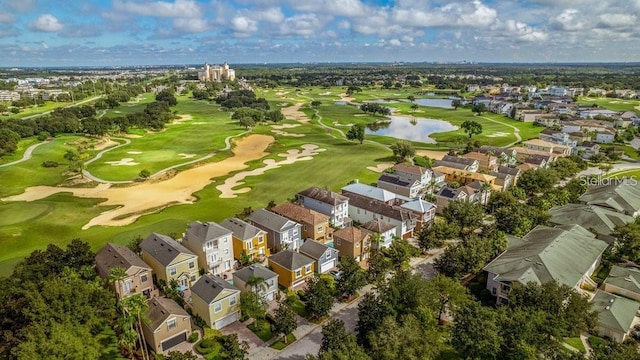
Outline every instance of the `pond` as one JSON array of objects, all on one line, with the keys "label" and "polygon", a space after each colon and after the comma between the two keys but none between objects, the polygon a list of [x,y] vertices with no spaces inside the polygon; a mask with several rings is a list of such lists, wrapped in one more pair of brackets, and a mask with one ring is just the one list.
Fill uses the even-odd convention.
[{"label": "pond", "polygon": [[369,100],[363,101],[366,103],[386,104],[398,103],[398,101],[394,100],[377,99],[375,100]]},{"label": "pond", "polygon": [[450,99],[434,98],[420,98],[413,101],[417,104],[423,106],[434,107],[451,109],[453,108],[451,105],[452,100]]},{"label": "pond", "polygon": [[380,122],[368,125],[365,133],[368,134],[393,137],[399,139],[428,143],[434,143],[437,142],[429,137],[431,133],[452,131],[458,128],[445,121],[425,118],[405,116],[390,116],[388,121]]},{"label": "pond", "polygon": [[341,100],[339,101],[334,101],[334,104],[337,105],[347,105],[347,101],[343,101]]}]

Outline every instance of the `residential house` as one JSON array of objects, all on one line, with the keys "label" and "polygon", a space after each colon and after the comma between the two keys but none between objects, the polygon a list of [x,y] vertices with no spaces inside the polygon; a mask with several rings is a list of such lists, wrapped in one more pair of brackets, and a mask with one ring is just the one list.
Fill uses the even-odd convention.
[{"label": "residential house", "polygon": [[[501,174],[506,174],[511,175],[511,184],[512,186],[516,186],[518,181],[521,174],[521,170],[515,167],[501,166],[500,165],[497,171],[497,172]],[[498,179],[496,179],[496,183],[498,183]]]},{"label": "residential house", "polygon": [[104,279],[109,279],[114,268],[121,268],[126,274],[126,276],[114,282],[113,286],[118,299],[122,299],[128,296],[136,294],[142,294],[149,298],[155,295],[152,274],[152,268],[139,258],[135,253],[125,246],[112,243],[108,243],[98,251],[95,258],[96,268],[98,275]]},{"label": "residential house", "polygon": [[560,131],[547,128],[547,129],[543,130],[539,135],[540,140],[546,141],[552,143],[563,145],[567,146],[571,148],[575,147],[578,141],[570,139],[570,134],[566,133]]},{"label": "residential house", "polygon": [[[398,205],[407,201],[411,201],[411,198],[406,197],[381,188],[360,183],[356,179],[356,181],[342,188],[342,195],[351,199],[349,195],[356,195],[368,198],[369,199],[382,202],[388,205]],[[351,211],[349,211],[350,217],[351,215]]]},{"label": "residential house", "polygon": [[591,310],[596,312],[598,316],[598,323],[594,329],[599,336],[610,338],[620,343],[624,342],[634,325],[638,323],[636,313],[640,307],[640,303],[636,301],[602,291],[597,291],[591,302]]},{"label": "residential house", "polygon": [[597,117],[597,116],[610,118],[619,114],[616,112],[611,110],[598,108],[582,108],[581,110],[580,108],[579,116],[583,119],[588,119]]},{"label": "residential house", "polygon": [[391,244],[393,240],[396,235],[396,228],[397,226],[378,218],[367,222],[361,225],[360,228],[372,234],[379,234],[380,238],[380,242],[372,242],[372,248],[388,248]]},{"label": "residential house", "polygon": [[338,227],[344,227],[350,223],[348,212],[348,198],[339,194],[333,192],[329,190],[323,189],[316,187],[311,187],[296,194],[296,201],[305,207],[309,208],[326,215],[330,217],[330,225]]},{"label": "residential house", "polygon": [[535,166],[535,168],[547,168],[549,167],[551,162],[550,162],[548,157],[547,156],[535,155],[531,155],[524,159],[524,163],[529,164],[531,164]]},{"label": "residential house", "polygon": [[142,321],[143,336],[148,346],[156,353],[165,353],[170,349],[184,342],[186,342],[192,330],[191,316],[179,305],[173,300],[163,297],[155,297],[148,301],[148,310],[144,317],[147,321]]},{"label": "residential house", "polygon": [[612,143],[614,142],[616,133],[615,130],[610,129],[607,129],[596,132],[596,137],[594,141],[597,143],[604,144]]},{"label": "residential house", "polygon": [[334,232],[334,246],[340,253],[340,257],[349,256],[354,258],[358,262],[364,261],[369,258],[371,243],[371,235],[369,232],[353,227],[348,227]]},{"label": "residential house", "polygon": [[387,190],[400,195],[410,198],[414,199],[418,197],[423,187],[418,181],[411,181],[403,180],[400,176],[396,175],[383,173],[377,180],[377,184],[378,188]]},{"label": "residential house", "polygon": [[544,152],[549,154],[554,153],[558,154],[562,156],[568,156],[571,152],[571,148],[567,146],[553,143],[539,139],[529,139],[531,140],[524,141],[523,144],[524,147],[530,149]]},{"label": "residential house", "polygon": [[302,230],[301,239],[313,239],[324,243],[332,240],[332,234],[333,230],[330,226],[330,217],[312,209],[306,208],[297,204],[287,202],[276,206],[271,209],[271,211],[285,217],[302,225],[301,232]]},{"label": "residential house", "polygon": [[[352,193],[345,192],[344,195],[349,197],[349,214],[352,219],[362,224],[378,218],[388,222],[396,226],[396,235],[405,239],[411,237],[417,221],[417,216],[412,212],[395,205],[390,205],[385,202]],[[335,243],[335,231],[334,233],[334,245]]]},{"label": "residential house", "polygon": [[477,172],[479,169],[479,161],[475,159],[472,159],[461,157],[449,155],[445,155],[442,159],[434,162],[434,168],[442,166],[453,167],[457,167],[449,165],[456,164],[463,167],[463,169],[472,172]]},{"label": "residential house", "polygon": [[574,148],[572,152],[573,153],[580,156],[585,159],[589,159],[592,156],[599,153],[600,151],[600,145],[594,142],[588,141],[584,141],[579,145]]},{"label": "residential house", "polygon": [[640,301],[640,269],[633,267],[624,267],[613,265],[611,268],[608,276],[604,282],[602,288],[606,292],[618,295],[638,301]]},{"label": "residential house", "polygon": [[513,184],[513,178],[511,174],[494,171],[493,171],[488,174],[496,177],[495,184],[499,186],[504,190],[508,190]]},{"label": "residential house", "polygon": [[438,191],[436,190],[440,188],[445,185],[446,185],[445,178],[445,174],[442,173],[434,170],[432,170],[432,182],[434,185],[430,188],[430,192],[433,193]]},{"label": "residential house", "polygon": [[623,225],[634,221],[633,217],[617,212],[610,209],[594,205],[582,204],[567,204],[563,206],[557,206],[550,209],[550,217],[549,222],[553,224],[564,225],[577,224],[587,229],[596,234],[598,238],[605,241],[610,244],[615,243],[615,238],[612,234],[617,226]]},{"label": "residential house", "polygon": [[392,167],[393,173],[401,178],[406,180],[410,182],[414,181],[418,181],[423,188],[430,187],[433,176],[432,171],[423,167],[401,163],[402,164],[397,164]]},{"label": "residential house", "polygon": [[303,254],[289,250],[285,250],[272,255],[268,258],[268,263],[272,270],[278,274],[278,280],[279,284],[288,289],[293,289],[305,283],[307,279],[312,277],[314,273],[314,266],[315,260]]},{"label": "residential house", "polygon": [[532,122],[536,121],[537,118],[542,115],[548,115],[547,113],[541,110],[537,110],[524,108],[525,109],[520,109],[516,111],[515,118],[516,119],[522,122]]},{"label": "residential house", "polygon": [[442,214],[444,210],[448,207],[449,203],[453,201],[463,201],[467,200],[468,194],[464,191],[459,188],[453,188],[446,186],[441,189],[436,196],[436,210],[438,214]]},{"label": "residential house", "polygon": [[479,170],[492,171],[496,171],[499,165],[498,157],[490,154],[489,152],[483,153],[473,151],[466,154],[462,155],[463,158],[477,160],[479,165]]},{"label": "residential house", "polygon": [[484,154],[490,153],[494,156],[498,156],[498,163],[502,165],[515,166],[517,163],[516,157],[518,153],[512,149],[484,145],[474,151]]},{"label": "residential house", "polygon": [[635,179],[624,179],[622,180],[611,180],[608,184],[604,184],[599,186],[593,186],[588,189],[586,193],[579,197],[578,201],[591,205],[595,205],[607,208],[612,210],[618,212],[635,217],[640,215],[640,187]]},{"label": "residential house", "polygon": [[191,293],[191,304],[193,312],[202,318],[209,327],[218,330],[235,322],[240,318],[240,290],[235,287],[225,280],[217,276],[209,274],[205,274],[192,286]]},{"label": "residential house", "polygon": [[[278,289],[278,274],[270,270],[264,266],[258,263],[243,268],[233,273],[233,285],[242,291],[251,291],[255,292],[262,297],[265,301],[270,301],[275,300]],[[258,283],[252,283],[256,281]]]},{"label": "residential house", "polygon": [[323,243],[310,239],[301,246],[299,252],[313,259],[314,261],[314,269],[319,273],[325,273],[338,265],[338,257],[339,251],[336,249]]},{"label": "residential house", "polygon": [[463,185],[476,181],[487,183],[490,185],[495,185],[495,176],[475,172],[471,172],[452,168],[444,166],[439,166],[434,168],[434,170],[445,174],[445,178],[447,182],[456,182]]},{"label": "residential house", "polygon": [[234,268],[235,264],[233,249],[232,231],[214,222],[201,222],[198,221],[190,223],[186,232],[183,236],[182,244],[197,255],[199,267],[215,275],[219,275]]},{"label": "residential house", "polygon": [[199,278],[198,259],[196,254],[168,236],[156,233],[153,233],[141,242],[140,247],[142,251],[142,258],[152,269],[158,280],[163,280],[168,284],[172,280],[176,280],[182,289],[189,288]]},{"label": "residential house", "polygon": [[413,231],[418,231],[425,227],[429,227],[432,223],[435,217],[436,211],[436,205],[427,201],[421,199],[417,199],[412,201],[406,202],[400,205],[399,207],[412,213],[416,216],[416,224]]},{"label": "residential house", "polygon": [[571,141],[575,141],[577,145],[577,146],[581,145],[585,142],[589,142],[590,141],[592,137],[590,134],[579,131],[577,132],[568,133],[570,142]]},{"label": "residential house", "polygon": [[536,150],[528,148],[520,147],[515,147],[511,148],[516,152],[516,158],[518,161],[525,162],[529,157],[539,156],[544,157],[546,165],[554,161],[559,155],[555,153],[551,153],[544,151]]},{"label": "residential house", "polygon": [[590,277],[600,263],[601,257],[608,245],[605,241],[596,239],[595,235],[578,225],[566,225],[551,227],[539,225],[521,239],[512,238],[506,251],[501,254],[484,268],[488,275],[486,288],[496,297],[498,303],[505,303],[509,301],[507,295],[512,283],[517,282],[524,284],[531,282],[541,284],[551,281],[556,281],[562,285],[566,285],[579,291],[584,284],[595,287],[595,283]]},{"label": "residential house", "polygon": [[267,232],[268,248],[273,252],[277,252],[286,249],[298,250],[302,243],[301,233],[302,225],[277,214],[264,209],[259,209],[252,212],[247,218],[251,224],[260,228]]},{"label": "residential house", "polygon": [[242,260],[244,254],[252,260],[259,260],[265,256],[267,256],[271,253],[267,247],[267,232],[259,228],[237,218],[223,220],[220,225],[232,231],[233,249],[234,258],[237,260]]}]

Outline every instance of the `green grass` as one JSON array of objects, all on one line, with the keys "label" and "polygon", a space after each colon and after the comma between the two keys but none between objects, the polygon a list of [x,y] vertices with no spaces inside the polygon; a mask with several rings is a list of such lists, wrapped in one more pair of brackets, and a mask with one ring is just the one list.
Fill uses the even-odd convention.
[{"label": "green grass", "polygon": [[640,151],[636,150],[632,146],[624,144],[613,144],[609,145],[602,145],[601,148],[602,151],[608,148],[613,147],[619,148],[623,150],[625,154],[626,155],[635,160],[640,160]]},{"label": "green grass", "polygon": [[256,327],[256,321],[249,325],[247,327],[253,332],[262,340],[266,342],[275,336],[272,333],[271,328],[271,324],[266,320],[263,321],[260,321],[259,327]]},{"label": "green grass", "polygon": [[277,350],[281,350],[283,349],[295,341],[296,339],[295,335],[291,334],[290,334],[286,336],[287,340],[287,342],[285,345],[284,338],[275,342],[275,343],[270,346],[272,348]]},{"label": "green grass", "polygon": [[139,95],[139,99],[135,98],[128,102],[122,103],[116,108],[107,110],[104,117],[114,117],[125,116],[128,114],[141,111],[145,108],[148,103],[155,101],[155,94],[151,93],[146,93]]},{"label": "green grass", "polygon": [[607,340],[604,339],[596,336],[589,336],[588,341],[589,345],[593,348],[599,348],[597,347],[603,346],[607,344]]},{"label": "green grass", "polygon": [[606,175],[606,178],[632,178],[638,180],[640,180],[640,165],[638,168],[634,169],[623,170],[618,172],[611,173]]},{"label": "green grass", "polygon": [[578,350],[582,353],[586,353],[586,349],[584,346],[580,337],[574,337],[570,338],[564,338],[564,342],[569,345]]},{"label": "green grass", "polygon": [[578,104],[583,105],[591,105],[595,103],[599,106],[609,110],[616,111],[633,111],[640,114],[640,111],[636,107],[640,106],[640,100],[627,99],[605,98],[581,97],[578,100]]},{"label": "green grass", "polygon": [[15,118],[22,118],[33,115],[42,113],[70,105],[73,102],[65,102],[47,101],[43,104],[36,107],[30,106],[24,109],[21,109],[21,112],[17,114],[10,114],[10,116],[0,116],[0,119]]},{"label": "green grass", "polygon": [[24,153],[28,147],[35,144],[39,142],[34,136],[29,138],[25,138],[19,141],[18,146],[15,152],[11,154],[7,154],[0,157],[0,165],[8,163],[22,159]]}]

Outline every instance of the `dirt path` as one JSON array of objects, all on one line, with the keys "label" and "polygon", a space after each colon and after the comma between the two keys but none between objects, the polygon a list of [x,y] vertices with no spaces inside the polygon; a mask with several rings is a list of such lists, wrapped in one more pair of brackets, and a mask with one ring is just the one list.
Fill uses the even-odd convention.
[{"label": "dirt path", "polygon": [[192,203],[195,199],[192,194],[202,189],[210,183],[212,178],[224,176],[232,172],[248,168],[247,162],[257,160],[267,155],[266,149],[274,141],[274,137],[263,135],[251,135],[238,141],[233,151],[234,156],[215,163],[209,163],[202,166],[186,170],[167,180],[154,183],[148,183],[122,188],[112,188],[110,184],[100,184],[94,188],[72,188],[44,186],[29,187],[23,194],[2,199],[2,201],[35,201],[60,192],[68,192],[78,197],[89,198],[100,198],[107,199],[99,205],[112,206],[118,206],[117,208],[104,212],[84,225],[83,230],[97,225],[110,226],[123,226],[132,223],[141,216],[175,204],[185,204]]}]

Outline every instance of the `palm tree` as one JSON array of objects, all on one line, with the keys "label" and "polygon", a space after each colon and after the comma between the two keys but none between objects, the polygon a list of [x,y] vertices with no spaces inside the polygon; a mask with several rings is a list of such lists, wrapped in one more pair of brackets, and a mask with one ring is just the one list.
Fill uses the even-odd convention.
[{"label": "palm tree", "polygon": [[483,181],[481,189],[482,199],[481,201],[482,205],[486,205],[487,201],[487,193],[488,195],[490,188],[491,190],[491,185]]},{"label": "palm tree", "polygon": [[265,291],[266,291],[265,287],[262,285],[266,285],[266,280],[262,277],[251,275],[248,280],[246,284],[251,288],[253,292],[260,294],[260,288],[261,288]]},{"label": "palm tree", "polygon": [[137,294],[126,298],[121,301],[121,307],[124,313],[134,317],[137,326],[138,338],[142,352],[143,360],[148,360],[149,356],[146,344],[146,341],[143,336],[142,323],[149,321],[144,316],[149,310],[148,304],[145,298],[142,294]]},{"label": "palm tree", "polygon": [[110,268],[108,279],[109,284],[113,284],[116,288],[116,292],[118,300],[121,300],[124,296],[124,280],[128,275],[124,268],[120,267]]}]

